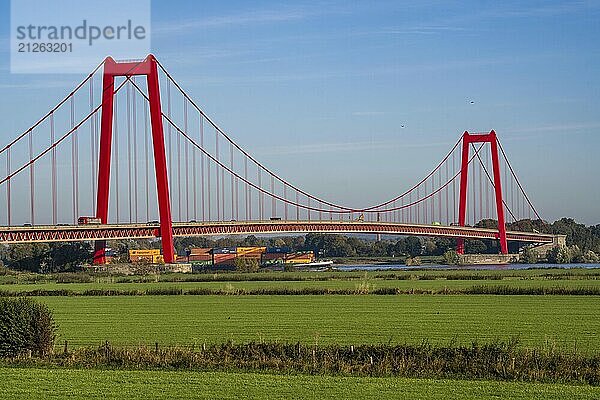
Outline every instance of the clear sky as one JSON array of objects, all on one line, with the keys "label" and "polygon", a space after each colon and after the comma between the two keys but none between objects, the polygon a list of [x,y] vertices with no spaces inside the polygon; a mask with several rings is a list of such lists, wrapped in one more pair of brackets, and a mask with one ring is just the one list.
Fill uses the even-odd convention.
[{"label": "clear sky", "polygon": [[[386,199],[411,185],[437,164],[464,130],[481,131],[496,130],[531,199],[547,220],[569,215],[586,224],[600,224],[600,1],[549,2],[524,1],[422,1],[418,2],[384,1],[269,2],[265,1],[152,1],[152,51],[186,89],[221,126],[265,164],[308,191],[341,203],[362,205]],[[0,0],[0,145],[7,142],[39,118],[83,77],[75,75],[17,75],[9,72],[9,1]]]}]

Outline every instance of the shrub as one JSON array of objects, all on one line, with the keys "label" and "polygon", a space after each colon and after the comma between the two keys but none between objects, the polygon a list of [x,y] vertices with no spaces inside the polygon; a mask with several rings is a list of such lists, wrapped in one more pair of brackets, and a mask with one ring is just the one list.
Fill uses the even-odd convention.
[{"label": "shrub", "polygon": [[583,254],[583,262],[586,263],[598,263],[600,259],[600,257],[593,251],[589,250]]},{"label": "shrub", "polygon": [[432,345],[425,341],[418,345],[402,344],[353,345],[349,346],[334,344],[325,345],[278,342],[225,343],[208,345],[204,344],[197,350],[180,347],[144,347],[116,347],[107,342],[99,347],[79,348],[71,352],[59,353],[45,360],[43,365],[53,365],[70,368],[104,368],[223,371],[232,372],[239,371],[264,373],[369,376],[373,377],[390,376],[421,378],[520,381],[566,383],[585,383],[596,386],[600,383],[600,358],[596,355],[588,355],[570,351],[560,352],[549,346],[543,349],[528,349],[520,346],[516,338],[505,342],[475,343],[469,344]]},{"label": "shrub", "polygon": [[421,259],[418,257],[407,257],[405,261],[405,265],[408,266],[420,266],[421,264]]},{"label": "shrub", "polygon": [[239,257],[234,260],[236,271],[241,272],[254,272],[258,271],[259,267],[258,259],[250,258]]},{"label": "shrub", "polygon": [[11,272],[8,268],[4,266],[2,262],[0,260],[0,276],[2,276],[9,275]]},{"label": "shrub", "polygon": [[578,263],[583,262],[583,253],[577,245],[571,246],[565,246],[557,247],[547,252],[547,258],[548,262],[562,264],[574,262]]},{"label": "shrub", "polygon": [[60,273],[56,275],[56,283],[91,283],[95,280],[89,275],[84,273]]},{"label": "shrub", "polygon": [[525,247],[521,255],[520,260],[523,263],[529,264],[533,264],[537,263],[537,255],[534,250],[528,247]]},{"label": "shrub", "polygon": [[0,357],[13,357],[30,352],[34,355],[41,356],[49,354],[52,350],[56,334],[56,327],[54,323],[52,314],[47,306],[36,302],[28,298],[0,298]]},{"label": "shrub", "polygon": [[443,254],[444,264],[449,265],[458,265],[460,260],[459,257],[458,253],[454,250],[448,250]]}]

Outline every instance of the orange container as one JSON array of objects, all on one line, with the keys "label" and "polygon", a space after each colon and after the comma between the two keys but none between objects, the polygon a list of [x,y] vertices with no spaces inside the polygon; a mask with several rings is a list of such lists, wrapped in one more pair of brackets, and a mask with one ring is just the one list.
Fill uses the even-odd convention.
[{"label": "orange container", "polygon": [[213,254],[213,264],[216,265],[234,265],[236,257],[236,254]]},{"label": "orange container", "polygon": [[190,248],[190,255],[197,255],[206,254],[210,254],[212,249],[210,248]]}]

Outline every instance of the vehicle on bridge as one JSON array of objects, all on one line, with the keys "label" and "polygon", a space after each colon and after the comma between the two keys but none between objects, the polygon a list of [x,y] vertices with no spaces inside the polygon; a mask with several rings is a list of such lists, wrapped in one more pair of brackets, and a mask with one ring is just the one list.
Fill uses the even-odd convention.
[{"label": "vehicle on bridge", "polygon": [[102,224],[102,222],[100,218],[88,216],[80,216],[78,219],[78,224],[81,225],[98,225]]}]

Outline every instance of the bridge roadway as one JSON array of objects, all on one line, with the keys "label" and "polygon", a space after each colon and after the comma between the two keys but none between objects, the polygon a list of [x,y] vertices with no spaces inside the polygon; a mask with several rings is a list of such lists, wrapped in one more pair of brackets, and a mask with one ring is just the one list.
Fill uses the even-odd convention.
[{"label": "bridge roadway", "polygon": [[[173,223],[173,235],[181,237],[194,236],[268,234],[311,233],[337,233],[346,234],[350,233],[425,236],[476,239],[498,239],[498,230],[470,227],[355,221],[297,221],[264,221],[197,222]],[[44,226],[22,226],[0,227],[0,243],[8,244],[13,243],[78,241],[121,239],[152,238],[160,236],[158,223],[142,224],[70,225]],[[507,240],[537,243],[553,243],[557,239],[554,235],[538,233],[507,231]]]}]

